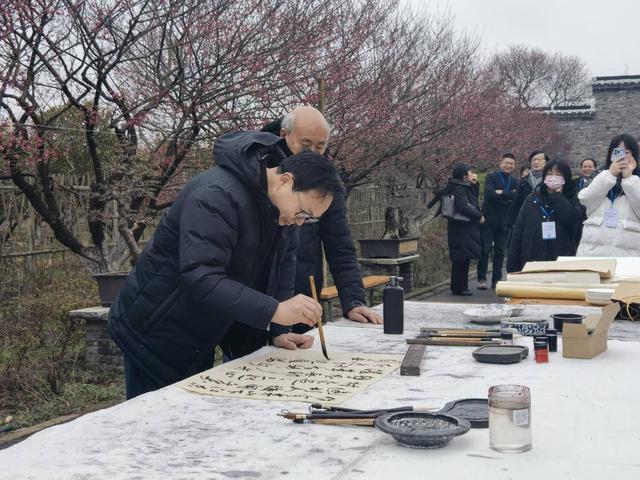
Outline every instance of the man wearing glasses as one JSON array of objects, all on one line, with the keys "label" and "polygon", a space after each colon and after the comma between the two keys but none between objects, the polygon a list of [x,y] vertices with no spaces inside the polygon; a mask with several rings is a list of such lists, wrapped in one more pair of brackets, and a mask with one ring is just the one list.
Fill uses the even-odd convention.
[{"label": "man wearing glasses", "polygon": [[[321,320],[322,307],[309,296],[293,294],[297,225],[318,220],[345,189],[334,167],[323,157],[311,151],[302,151],[297,155],[285,157],[277,146],[283,140],[271,134],[256,132],[237,132],[221,136],[213,147],[216,166],[188,181],[164,217],[130,273],[111,310],[108,326],[110,334],[125,354],[125,376],[128,398],[165,386],[211,367],[215,346],[220,345],[228,357],[236,358],[259,348],[266,343],[267,329],[278,325],[284,328],[301,322],[311,327]],[[274,154],[280,158],[277,166],[268,166],[267,160]],[[305,336],[302,347],[310,346],[309,336]]]},{"label": "man wearing glasses", "polygon": [[[309,276],[314,276],[319,298],[323,282],[322,253],[323,247],[332,276],[338,290],[344,316],[356,322],[382,324],[382,317],[377,313],[365,305],[361,272],[356,257],[354,244],[346,213],[344,195],[338,195],[323,216],[319,220],[308,216],[300,231],[299,247],[296,253],[297,260],[296,271],[295,292],[310,296]],[[275,121],[264,127],[262,131],[268,131],[280,135],[285,141],[283,148],[287,155],[297,154],[305,150],[310,150],[321,155],[325,153],[330,132],[329,124],[321,112],[310,106],[301,106],[289,113],[280,121]],[[303,324],[293,327],[293,332],[303,332],[309,329]],[[279,345],[293,349],[297,347],[294,342],[283,342]]]}]

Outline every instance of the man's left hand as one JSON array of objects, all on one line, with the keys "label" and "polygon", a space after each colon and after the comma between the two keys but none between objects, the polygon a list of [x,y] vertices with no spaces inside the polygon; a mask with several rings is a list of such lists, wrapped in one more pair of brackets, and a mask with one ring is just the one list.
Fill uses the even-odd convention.
[{"label": "man's left hand", "polygon": [[307,349],[311,347],[314,341],[314,337],[309,335],[304,335],[293,333],[285,333],[277,336],[273,338],[273,342],[274,346],[291,350],[295,350],[298,348]]},{"label": "man's left hand", "polygon": [[382,324],[383,320],[382,316],[373,310],[365,306],[358,306],[353,308],[347,313],[347,317],[351,320],[362,323]]}]

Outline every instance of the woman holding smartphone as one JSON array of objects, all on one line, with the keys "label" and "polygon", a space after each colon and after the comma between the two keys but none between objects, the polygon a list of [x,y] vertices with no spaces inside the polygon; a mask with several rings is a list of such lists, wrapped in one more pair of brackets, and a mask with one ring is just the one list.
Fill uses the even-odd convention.
[{"label": "woman holding smartphone", "polygon": [[579,192],[579,199],[587,209],[587,219],[584,223],[582,238],[577,252],[578,256],[622,257],[640,255],[640,170],[638,166],[639,151],[637,141],[631,135],[623,134],[613,138],[608,149],[606,164],[602,172],[596,176],[590,185]]}]

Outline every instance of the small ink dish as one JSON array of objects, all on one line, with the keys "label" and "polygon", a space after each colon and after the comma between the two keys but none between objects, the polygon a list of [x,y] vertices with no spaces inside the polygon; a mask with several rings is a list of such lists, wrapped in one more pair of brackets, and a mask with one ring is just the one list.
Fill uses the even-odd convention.
[{"label": "small ink dish", "polygon": [[471,428],[487,428],[489,420],[488,418],[489,414],[488,402],[488,398],[467,398],[449,402],[438,412],[444,414],[467,420],[471,423]]},{"label": "small ink dish", "polygon": [[412,448],[434,449],[446,446],[454,437],[465,434],[471,427],[470,421],[445,414],[407,411],[389,413],[382,415],[375,420],[375,426],[380,430],[391,435],[400,445]]},{"label": "small ink dish", "polygon": [[473,351],[472,355],[475,360],[482,363],[507,364],[517,363],[528,356],[529,351],[528,347],[519,345],[486,345],[480,347]]}]

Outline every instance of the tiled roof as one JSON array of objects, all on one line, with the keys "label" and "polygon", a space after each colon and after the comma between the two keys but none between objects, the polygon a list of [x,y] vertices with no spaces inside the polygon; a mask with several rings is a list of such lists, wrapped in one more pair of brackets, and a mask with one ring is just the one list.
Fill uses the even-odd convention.
[{"label": "tiled roof", "polygon": [[543,113],[552,115],[557,118],[589,118],[593,116],[596,110],[590,105],[579,105],[577,106],[569,106],[557,107],[549,109],[544,109]]},{"label": "tiled roof", "polygon": [[609,76],[595,77],[592,82],[592,87],[593,91],[612,90],[633,90],[640,89],[640,75],[627,75],[623,76]]}]

